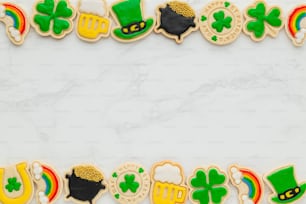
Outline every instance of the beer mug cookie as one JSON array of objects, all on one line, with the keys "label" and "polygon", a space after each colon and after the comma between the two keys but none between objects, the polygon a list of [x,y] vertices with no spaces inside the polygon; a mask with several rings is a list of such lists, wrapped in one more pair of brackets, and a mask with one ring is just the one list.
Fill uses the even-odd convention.
[{"label": "beer mug cookie", "polygon": [[80,165],[72,168],[72,170],[65,175],[64,183],[66,194],[66,198],[80,204],[95,204],[98,199],[107,191],[107,186],[105,182],[105,178],[103,173],[99,169],[94,166],[90,165]]},{"label": "beer mug cookie", "polygon": [[210,42],[217,45],[225,45],[231,43],[237,39],[241,32],[243,23],[241,13],[237,7],[233,3],[223,0],[213,0],[207,5],[203,9],[200,14],[200,20],[199,18],[200,26],[200,30],[203,36]]},{"label": "beer mug cookie", "polygon": [[0,203],[5,204],[16,204],[14,203],[23,204],[27,204],[31,201],[33,196],[34,188],[33,184],[28,165],[26,162],[21,162],[23,163],[19,163],[14,166],[12,166],[4,168],[0,168]]},{"label": "beer mug cookie", "polygon": [[246,168],[240,167],[236,165],[232,165],[229,169],[229,174],[231,182],[238,190],[240,204],[259,204],[262,198],[264,191],[264,186],[262,182],[262,180],[256,173],[248,168]]},{"label": "beer mug cookie", "polygon": [[55,202],[61,194],[63,185],[62,183],[62,179],[61,178],[55,170],[49,166],[45,164],[43,164],[37,161],[35,161],[31,166],[31,171],[33,179],[37,187],[36,197],[37,203],[42,204],[51,204]]},{"label": "beer mug cookie", "polygon": [[85,41],[91,42],[95,42],[102,38],[103,37],[105,38],[109,36],[110,32],[110,28],[111,22],[110,23],[108,8],[105,0],[79,0],[79,13],[77,23],[77,36],[81,39]]},{"label": "beer mug cookie", "polygon": [[268,6],[265,1],[260,0],[255,2],[246,9],[244,13],[245,21],[243,28],[244,33],[249,36],[252,40],[257,42],[261,41],[268,35],[274,38],[278,35],[279,32],[282,28],[284,24],[284,19],[282,16],[282,11],[279,7],[275,6]]},{"label": "beer mug cookie", "polygon": [[152,183],[150,199],[152,204],[184,204],[188,197],[188,188],[185,184],[185,178],[184,173],[182,167],[178,164],[171,161],[165,161],[154,164],[151,170],[151,175]]},{"label": "beer mug cookie", "polygon": [[298,6],[291,11],[287,20],[286,25],[286,30],[289,37],[292,41],[295,46],[301,46],[303,45],[306,38],[306,4]]},{"label": "beer mug cookie", "polygon": [[150,190],[150,176],[141,165],[132,163],[126,163],[114,170],[109,181],[109,190],[112,196],[118,203],[123,204],[136,204],[142,202],[147,196]]},{"label": "beer mug cookie", "polygon": [[189,178],[188,183],[190,190],[190,199],[192,203],[197,204],[222,204],[228,196],[229,194],[228,179],[225,172],[224,172],[215,166],[211,166],[207,169],[201,168],[197,168],[193,173],[193,175]]},{"label": "beer mug cookie", "polygon": [[24,10],[20,7],[14,4],[7,2],[3,3],[0,3],[0,22],[4,23],[6,27],[6,31],[7,35],[12,43],[16,45],[20,45],[24,43],[25,38],[29,31],[30,25],[26,14]]}]

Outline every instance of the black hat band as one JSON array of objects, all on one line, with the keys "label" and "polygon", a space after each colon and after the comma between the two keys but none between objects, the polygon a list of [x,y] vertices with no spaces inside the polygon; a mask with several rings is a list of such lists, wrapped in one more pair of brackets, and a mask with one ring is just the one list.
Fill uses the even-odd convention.
[{"label": "black hat band", "polygon": [[121,29],[124,34],[132,34],[138,32],[142,30],[146,27],[146,23],[145,21],[141,21],[139,22],[133,23],[127,26],[123,27],[121,28],[123,29]]},{"label": "black hat band", "polygon": [[291,199],[298,195],[300,192],[300,187],[295,187],[297,188],[290,189],[281,194],[278,195],[279,199],[283,201]]}]

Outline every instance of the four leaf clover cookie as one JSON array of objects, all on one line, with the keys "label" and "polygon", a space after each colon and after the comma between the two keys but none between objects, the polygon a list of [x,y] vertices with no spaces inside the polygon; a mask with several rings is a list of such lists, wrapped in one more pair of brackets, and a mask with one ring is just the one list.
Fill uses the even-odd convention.
[{"label": "four leaf clover cookie", "polygon": [[32,25],[39,34],[43,36],[52,36],[53,38],[60,39],[64,37],[73,30],[73,20],[76,14],[75,10],[70,4],[68,0],[38,0],[34,5],[33,11],[34,11],[32,22]]},{"label": "four leaf clover cookie", "polygon": [[244,13],[245,21],[243,29],[244,32],[251,37],[252,40],[257,41],[257,42],[262,40],[268,35],[272,37],[276,37],[282,28],[284,24],[284,20],[282,16],[282,11],[279,7],[275,6],[269,7],[267,5],[264,1],[259,0],[254,3],[247,8]]},{"label": "four leaf clover cookie", "polygon": [[225,45],[230,43],[237,39],[237,38],[241,32],[243,23],[242,22],[242,17],[241,13],[237,7],[233,4],[227,1],[223,0],[215,0],[210,3],[204,7],[200,15],[200,30],[204,37],[210,42],[217,45]]}]

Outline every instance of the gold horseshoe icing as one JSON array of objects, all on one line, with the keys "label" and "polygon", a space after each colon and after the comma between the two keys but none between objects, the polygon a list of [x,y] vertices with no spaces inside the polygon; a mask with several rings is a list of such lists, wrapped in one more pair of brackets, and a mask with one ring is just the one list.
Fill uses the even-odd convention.
[{"label": "gold horseshoe icing", "polygon": [[19,197],[13,198],[7,197],[6,193],[3,190],[3,178],[5,169],[4,168],[0,168],[0,202],[4,204],[24,204],[28,203],[31,199],[33,194],[33,186],[31,178],[29,173],[27,170],[27,164],[28,163],[24,162],[16,165],[16,168],[22,180],[23,187],[23,191],[22,195],[18,196]]}]

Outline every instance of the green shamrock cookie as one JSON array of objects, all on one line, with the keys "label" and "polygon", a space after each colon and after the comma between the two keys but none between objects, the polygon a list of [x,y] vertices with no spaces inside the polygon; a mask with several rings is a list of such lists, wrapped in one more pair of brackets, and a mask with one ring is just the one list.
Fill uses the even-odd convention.
[{"label": "green shamrock cookie", "polygon": [[16,177],[11,177],[13,178],[8,178],[7,182],[8,182],[6,186],[4,187],[9,191],[7,192],[19,191],[21,186],[21,184],[22,183],[18,182]]},{"label": "green shamrock cookie", "polygon": [[226,174],[220,170],[216,167],[210,167],[207,171],[201,168],[195,170],[193,174],[189,179],[189,183],[188,184],[191,190],[190,195],[191,201],[196,204],[219,204],[223,203],[226,197],[228,196],[229,192],[227,185],[228,181]]},{"label": "green shamrock cookie", "polygon": [[267,35],[269,35],[273,37],[276,37],[279,31],[280,31],[284,24],[284,20],[282,16],[282,12],[280,8],[278,7],[268,7],[264,1],[257,1],[246,9],[244,15],[246,19],[243,29],[246,34],[250,36],[252,40],[256,41],[260,41],[264,39]]},{"label": "green shamrock cookie", "polygon": [[73,19],[76,14],[73,8],[69,3],[69,1],[63,0],[38,0],[34,7],[34,13],[32,23],[33,26],[40,35],[45,36],[51,36],[58,39],[63,38],[67,34],[71,32],[73,28]]}]

